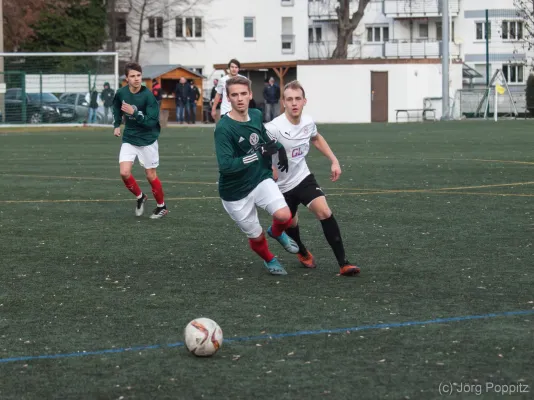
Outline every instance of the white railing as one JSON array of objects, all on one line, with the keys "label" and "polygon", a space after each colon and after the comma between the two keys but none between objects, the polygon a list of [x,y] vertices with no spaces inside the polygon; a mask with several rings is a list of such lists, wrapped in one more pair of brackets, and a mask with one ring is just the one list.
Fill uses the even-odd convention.
[{"label": "white railing", "polygon": [[[337,19],[337,14],[335,10],[337,3],[336,1],[326,0],[321,1],[314,1],[308,2],[308,16],[313,19],[317,20],[326,19]],[[351,2],[351,12],[353,5]]]},{"label": "white railing", "polygon": [[[356,42],[348,46],[348,50],[347,59],[384,58],[438,58],[442,56],[442,42],[434,40],[420,40],[416,41],[404,40],[394,40],[384,43],[366,43]],[[336,41],[322,41],[320,42],[309,43],[309,59],[330,59],[336,47]],[[454,58],[460,58],[460,46],[455,43],[450,43],[450,56]]]},{"label": "white railing", "polygon": [[[360,42],[356,42],[348,45],[347,52],[347,58],[350,59],[375,58],[384,58],[384,48],[383,44],[368,45],[364,45]],[[337,41],[322,41],[320,42],[309,43],[309,59],[330,59],[336,47]]]},{"label": "white railing", "polygon": [[[434,58],[441,57],[442,53],[442,41],[423,40],[421,41],[399,40],[393,40],[385,43],[385,57],[390,58]],[[450,43],[449,51],[451,56],[454,58],[460,58],[460,47],[455,43]]]},{"label": "white railing", "polygon": [[[402,16],[437,16],[441,15],[442,0],[384,0],[384,14],[389,17]],[[459,0],[449,0],[449,11],[452,16],[457,16],[459,12]],[[484,0],[480,0],[482,4]]]}]

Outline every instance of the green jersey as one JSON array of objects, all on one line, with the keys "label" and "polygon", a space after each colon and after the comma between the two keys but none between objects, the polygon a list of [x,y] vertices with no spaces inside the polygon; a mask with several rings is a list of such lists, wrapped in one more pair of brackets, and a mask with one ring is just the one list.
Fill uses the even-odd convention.
[{"label": "green jersey", "polygon": [[[247,196],[260,183],[264,180],[273,177],[271,157],[263,158],[258,147],[270,140],[262,121],[263,120],[261,111],[256,109],[249,109],[249,121],[241,122],[234,120],[227,115],[223,116],[217,125],[214,133],[216,154],[219,168],[219,193],[221,198],[226,201],[237,201]],[[281,144],[277,144],[280,149]]]},{"label": "green jersey", "polygon": [[[114,128],[120,127],[123,117],[125,118],[125,127],[122,141],[137,146],[147,146],[153,143],[158,139],[161,128],[159,122],[159,106],[155,97],[147,87],[142,86],[139,92],[133,94],[127,85],[117,90],[113,100]],[[132,115],[127,115],[120,109],[123,101],[133,106],[135,111]]]}]

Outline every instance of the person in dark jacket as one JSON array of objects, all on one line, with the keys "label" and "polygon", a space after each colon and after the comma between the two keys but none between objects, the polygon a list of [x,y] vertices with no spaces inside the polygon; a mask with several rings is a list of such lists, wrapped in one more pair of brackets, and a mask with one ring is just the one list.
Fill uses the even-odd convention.
[{"label": "person in dark jacket", "polygon": [[90,93],[90,101],[89,108],[88,119],[87,123],[92,124],[96,123],[97,121],[98,98],[98,93],[95,86],[94,85]]},{"label": "person in dark jacket", "polygon": [[194,124],[196,123],[196,114],[197,102],[200,97],[200,93],[199,89],[195,86],[194,80],[190,80],[190,95],[191,93],[190,99],[188,105],[188,122]]},{"label": "person in dark jacket", "polygon": [[[176,113],[176,118],[177,122],[183,124],[184,120],[184,112],[185,112],[191,97],[191,89],[189,84],[186,79],[182,77],[176,87],[175,91]],[[186,118],[187,121],[187,115]]]},{"label": "person in dark jacket", "polygon": [[265,117],[265,122],[269,122],[274,119],[278,115],[277,111],[279,108],[280,90],[279,86],[275,84],[275,80],[271,77],[268,83],[264,88],[263,95],[265,103],[265,112],[264,119]]},{"label": "person in dark jacket", "polygon": [[107,82],[105,82],[103,91],[101,92],[100,99],[102,100],[104,108],[105,115],[105,119],[104,123],[107,124],[109,123],[108,118],[109,113],[110,113],[112,105],[113,105],[113,99],[115,94],[114,90],[110,88],[110,84]]}]

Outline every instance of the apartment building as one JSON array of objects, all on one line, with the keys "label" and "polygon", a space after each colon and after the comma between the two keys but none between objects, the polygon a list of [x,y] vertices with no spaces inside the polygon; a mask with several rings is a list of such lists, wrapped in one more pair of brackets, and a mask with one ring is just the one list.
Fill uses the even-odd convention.
[{"label": "apartment building", "polygon": [[[232,57],[247,63],[257,62],[297,60],[308,58],[308,44],[307,40],[308,18],[307,0],[201,0],[194,6],[184,10],[161,7],[147,10],[143,24],[145,31],[141,45],[139,61],[142,65],[151,64],[180,64],[208,77],[208,90],[213,79],[221,76],[222,71],[214,71],[213,64],[228,62]],[[116,0],[121,2],[117,48],[122,59],[129,60],[135,57],[139,35],[139,14],[131,11],[128,0]],[[161,4],[173,2],[168,0],[161,0]]]},{"label": "apartment building", "polygon": [[[526,23],[512,0],[449,0],[449,24],[450,34],[449,52],[451,58],[461,60],[478,73],[471,83],[474,85],[486,83],[486,35],[488,35],[490,78],[497,69],[502,70],[510,86],[522,90],[527,78],[527,64],[532,56],[528,50],[525,41],[527,34]],[[367,7],[363,18],[353,35],[348,54],[352,58],[441,58],[442,50],[442,0],[372,0]],[[308,0],[309,26],[308,34],[309,50],[309,57],[318,59],[330,57],[336,45],[337,17],[335,10],[337,0]],[[351,11],[356,11],[358,2],[354,0]],[[489,28],[486,33],[486,9],[488,14]]]},{"label": "apartment building", "polygon": [[[234,57],[247,63],[330,58],[336,45],[337,17],[335,10],[338,0],[201,0],[197,6],[182,10],[172,8],[172,0],[117,0],[117,48],[123,60],[133,59],[137,51],[140,26],[144,32],[139,49],[140,64],[180,64],[206,76],[210,80],[221,75],[222,71],[215,71],[213,65],[222,63]],[[488,35],[490,75],[497,69],[501,69],[512,87],[522,90],[528,75],[526,63],[532,58],[525,46],[526,24],[511,0],[449,0],[451,40],[449,46],[451,58],[461,60],[479,74],[470,84],[481,85],[486,83],[486,35]],[[441,0],[372,0],[365,10],[365,15],[353,34],[348,53],[349,58],[440,58],[442,53],[442,35]],[[138,11],[129,6],[137,1],[150,4],[140,24]],[[358,2],[353,0],[351,10],[356,11]],[[486,9],[490,27],[486,33]]]}]

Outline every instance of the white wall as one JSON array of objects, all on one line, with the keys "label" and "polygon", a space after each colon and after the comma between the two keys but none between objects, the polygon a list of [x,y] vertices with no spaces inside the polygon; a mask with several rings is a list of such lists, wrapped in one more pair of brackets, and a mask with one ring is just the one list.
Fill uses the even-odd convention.
[{"label": "white wall", "polygon": [[[214,0],[211,4],[200,11],[191,12],[191,16],[203,16],[203,39],[192,39],[187,42],[175,37],[175,26],[172,22],[166,31],[166,35],[173,40],[154,40],[143,43],[141,64],[174,63],[190,67],[201,67],[205,76],[209,77],[213,70],[213,64],[227,62],[233,58],[237,58],[241,63],[308,59],[308,25],[307,2],[303,0],[294,0],[293,6],[282,6],[282,0],[231,0],[231,7],[228,0]],[[282,24],[282,17],[293,17],[294,53],[284,53],[281,46]],[[255,40],[244,39],[244,17],[255,17]]]},{"label": "white wall", "polygon": [[[304,87],[308,101],[306,112],[312,115],[317,122],[324,123],[366,123],[371,122],[371,71],[387,71],[389,86],[389,122],[396,122],[395,110],[401,108],[422,108],[424,97],[441,97],[442,88],[441,64],[377,64],[373,65],[357,64],[348,65],[298,65],[297,70],[297,77]],[[455,64],[451,67],[450,80],[450,96],[453,97],[456,90],[462,88],[462,69],[461,64]]]}]

